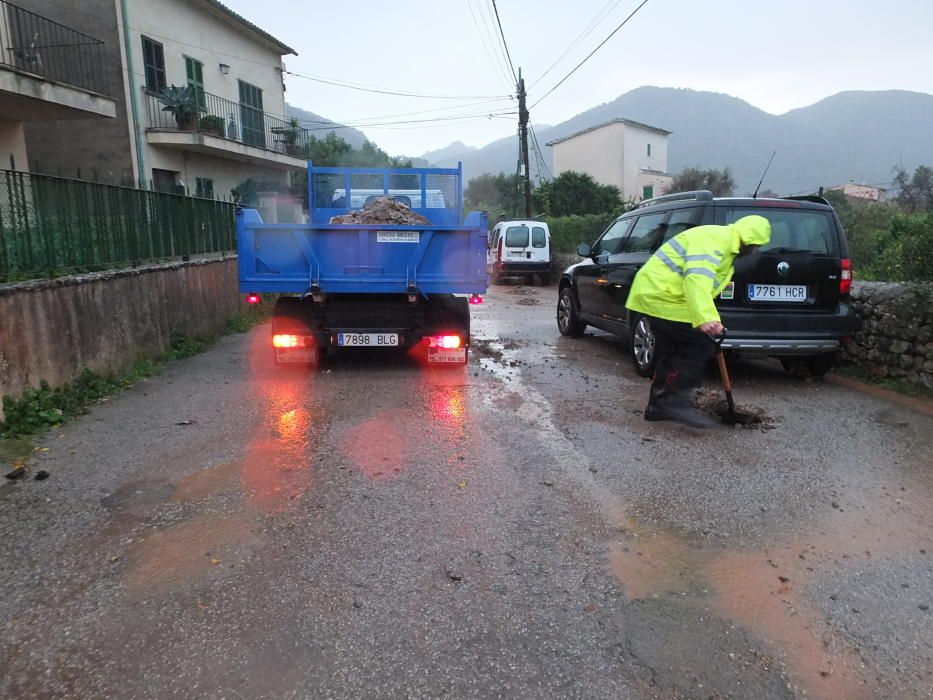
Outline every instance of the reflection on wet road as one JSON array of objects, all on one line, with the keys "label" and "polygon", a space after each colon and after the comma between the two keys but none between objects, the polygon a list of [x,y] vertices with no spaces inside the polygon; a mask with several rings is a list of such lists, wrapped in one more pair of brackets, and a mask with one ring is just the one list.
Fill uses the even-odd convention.
[{"label": "reflection on wet road", "polygon": [[407,356],[362,353],[338,356],[315,373],[272,365],[266,328],[224,342],[49,436],[42,462],[54,478],[0,488],[2,656],[2,697],[589,697],[919,698],[933,695],[933,585],[933,484],[930,416],[825,382],[805,383],[787,378],[768,363],[737,364],[734,378],[743,398],[768,408],[778,421],[773,431],[725,429],[699,434],[641,420],[646,382],[634,374],[619,342],[597,331],[575,341],[558,337],[554,322],[554,288],[495,287],[474,317],[470,367],[429,371]]}]

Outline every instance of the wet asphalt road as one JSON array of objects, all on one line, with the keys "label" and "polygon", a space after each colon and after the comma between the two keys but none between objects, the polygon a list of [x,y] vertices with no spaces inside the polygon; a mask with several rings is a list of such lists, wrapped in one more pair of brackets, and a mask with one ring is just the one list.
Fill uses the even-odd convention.
[{"label": "wet asphalt road", "polygon": [[270,366],[267,328],[224,339],[208,353],[183,361],[44,438],[31,468],[51,471],[51,479],[0,484],[0,697],[269,698],[369,697],[790,698],[933,698],[933,417],[829,382],[792,380],[767,361],[735,366],[738,402],[763,407],[775,422],[770,430],[718,429],[704,433],[641,420],[647,382],[634,374],[618,342],[597,331],[577,340],[559,338],[553,318],[556,290],[507,286],[494,288],[475,314],[469,370],[427,371],[405,358],[370,354],[343,356],[314,374]]}]

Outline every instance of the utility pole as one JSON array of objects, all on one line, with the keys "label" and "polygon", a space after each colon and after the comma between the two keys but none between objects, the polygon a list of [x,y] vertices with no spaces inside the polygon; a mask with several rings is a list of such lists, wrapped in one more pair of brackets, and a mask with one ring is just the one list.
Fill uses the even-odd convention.
[{"label": "utility pole", "polygon": [[529,113],[526,104],[526,96],[524,80],[521,75],[521,68],[519,68],[518,77],[519,121],[520,154],[524,177],[523,187],[524,191],[524,201],[525,217],[530,219],[532,214],[531,199],[531,185],[528,149],[528,129]]}]

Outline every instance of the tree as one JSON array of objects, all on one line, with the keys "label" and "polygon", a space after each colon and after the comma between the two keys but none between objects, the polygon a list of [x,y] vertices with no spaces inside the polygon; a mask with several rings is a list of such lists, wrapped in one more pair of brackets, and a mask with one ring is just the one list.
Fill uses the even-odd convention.
[{"label": "tree", "polygon": [[898,190],[895,200],[909,213],[933,211],[933,168],[921,164],[911,177],[902,166],[895,166],[894,171],[894,183]]},{"label": "tree", "polygon": [[488,211],[494,218],[502,213],[515,214],[518,198],[519,186],[522,179],[516,174],[508,175],[501,172],[495,175],[491,174],[482,174],[470,180],[464,193],[464,199],[465,209],[469,211],[476,210]]},{"label": "tree", "polygon": [[[412,168],[412,161],[408,158],[390,156],[380,148],[369,141],[365,142],[361,148],[357,149],[333,132],[329,132],[326,137],[319,139],[312,136],[306,145],[301,148],[301,157],[310,160],[315,166],[326,167],[396,168]],[[307,170],[293,172],[291,191],[294,196],[302,198],[307,206],[308,187]],[[373,187],[381,188],[383,184],[382,175],[373,176]],[[397,181],[392,185],[402,189],[403,183]],[[365,186],[358,180],[354,183],[355,187]]]},{"label": "tree", "polygon": [[673,178],[670,190],[672,193],[699,190],[709,190],[716,196],[731,196],[735,187],[735,183],[730,168],[726,167],[721,170],[713,169],[702,169],[698,167],[687,167]]},{"label": "tree", "polygon": [[535,207],[555,217],[574,215],[613,213],[620,211],[623,206],[621,194],[617,187],[610,185],[600,185],[589,174],[573,171],[565,171],[551,181],[542,183],[534,193]]}]

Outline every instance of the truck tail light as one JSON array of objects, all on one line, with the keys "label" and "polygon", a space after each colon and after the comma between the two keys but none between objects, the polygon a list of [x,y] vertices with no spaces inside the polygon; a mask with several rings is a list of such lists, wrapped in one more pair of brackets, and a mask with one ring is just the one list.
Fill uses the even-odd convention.
[{"label": "truck tail light", "polygon": [[247,304],[254,305],[261,303],[261,297],[259,294],[251,293],[247,294],[245,300]]},{"label": "truck tail light", "polygon": [[484,300],[482,296],[478,294],[472,294],[469,299],[469,303],[472,305],[478,305],[483,304]]},{"label": "truck tail light", "polygon": [[458,335],[440,335],[436,336],[431,336],[427,338],[430,348],[451,349],[457,349],[461,347],[462,341]]},{"label": "truck tail light", "polygon": [[274,348],[294,348],[299,346],[299,338],[297,335],[283,334],[273,335],[272,341]]},{"label": "truck tail light", "polygon": [[841,259],[841,271],[839,289],[840,294],[849,294],[851,290],[853,275],[851,260],[849,259]]}]

